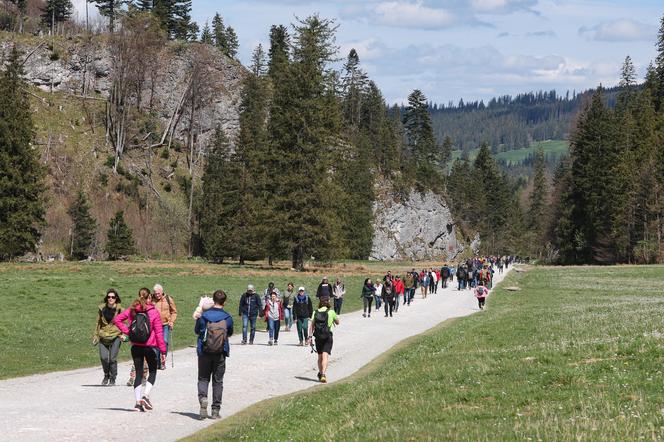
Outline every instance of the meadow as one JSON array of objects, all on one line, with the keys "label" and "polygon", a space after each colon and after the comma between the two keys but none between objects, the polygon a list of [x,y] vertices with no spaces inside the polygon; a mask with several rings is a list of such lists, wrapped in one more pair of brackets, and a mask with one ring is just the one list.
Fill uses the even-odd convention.
[{"label": "meadow", "polygon": [[[661,440],[664,436],[664,386],[662,379],[664,324],[664,266],[634,267],[578,267],[534,268],[524,273],[512,272],[489,299],[487,311],[447,322],[424,334],[407,340],[347,380],[263,402],[194,435],[190,440],[374,440],[393,441],[466,440]],[[504,290],[517,285],[520,291]]]},{"label": "meadow", "polygon": [[[569,143],[565,140],[547,140],[549,141],[536,142],[527,148],[506,151],[497,153],[493,157],[498,161],[504,161],[509,165],[517,165],[521,163],[531,155],[535,155],[538,149],[542,148],[546,157],[552,160],[561,158],[568,155],[569,151]],[[474,160],[480,149],[474,149],[469,152],[469,160]],[[452,156],[452,161],[461,157],[462,151],[453,151]]]},{"label": "meadow", "polygon": [[[91,339],[96,323],[97,309],[107,289],[112,287],[118,290],[125,308],[129,305],[141,287],[152,288],[155,283],[160,283],[173,298],[179,312],[173,336],[175,349],[195,344],[193,312],[203,294],[210,294],[220,287],[228,293],[227,310],[237,318],[238,301],[248,284],[253,284],[260,294],[272,280],[281,291],[285,290],[287,282],[292,281],[296,287],[303,285],[313,296],[323,276],[331,278],[341,277],[346,285],[347,293],[343,311],[348,312],[361,307],[361,286],[366,277],[382,277],[388,268],[394,270],[408,268],[406,264],[358,263],[347,261],[328,266],[312,267],[306,273],[290,272],[287,263],[278,263],[273,269],[261,263],[244,266],[225,264],[150,262],[7,264],[0,265],[0,379],[45,372],[99,365],[97,348],[92,346]],[[122,345],[120,357],[123,361],[129,359],[129,345]]]}]

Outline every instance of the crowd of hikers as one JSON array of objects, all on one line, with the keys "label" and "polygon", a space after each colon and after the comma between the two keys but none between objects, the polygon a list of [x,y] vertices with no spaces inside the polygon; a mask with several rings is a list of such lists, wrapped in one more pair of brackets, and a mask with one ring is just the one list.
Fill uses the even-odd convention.
[{"label": "crowd of hikers", "polygon": [[[127,385],[133,387],[135,401],[134,410],[142,412],[153,409],[149,396],[156,382],[157,370],[165,370],[168,352],[177,315],[176,303],[160,284],[155,284],[152,291],[142,287],[128,309],[122,310],[120,296],[116,289],[109,289],[98,308],[98,317],[92,343],[99,346],[99,354],[104,374],[102,385],[115,386],[117,375],[117,359],[121,343],[130,341],[133,364]],[[256,337],[256,324],[259,317],[266,322],[269,346],[278,345],[282,321],[286,333],[295,325],[300,346],[310,346],[318,355],[318,380],[323,383],[327,382],[327,367],[333,344],[333,328],[338,325],[346,290],[343,281],[338,278],[333,284],[325,276],[316,289],[315,301],[301,285],[297,290],[291,281],[283,293],[271,281],[260,296],[253,285],[249,284],[239,300],[238,313],[242,320],[242,345],[253,345]],[[373,305],[375,315],[382,310],[385,318],[392,318],[402,307],[412,305],[418,290],[422,299],[448,287],[456,278],[458,290],[472,290],[479,308],[483,309],[496,272],[501,273],[519,258],[511,257],[477,257],[460,263],[456,266],[445,264],[441,267],[408,271],[401,275],[393,275],[390,270],[381,278],[365,280],[360,295],[363,301],[362,317],[370,319]],[[229,338],[234,332],[233,316],[224,310],[227,294],[222,290],[216,290],[211,297],[202,297],[193,315],[195,322],[194,332],[197,337],[199,417],[217,419],[220,415],[226,359],[230,352]],[[211,413],[208,414],[208,391],[212,383]]]}]

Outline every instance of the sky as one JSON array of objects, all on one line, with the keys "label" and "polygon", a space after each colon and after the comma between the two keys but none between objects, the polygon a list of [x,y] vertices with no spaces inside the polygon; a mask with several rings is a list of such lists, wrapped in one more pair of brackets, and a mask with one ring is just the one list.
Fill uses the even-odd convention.
[{"label": "sky", "polygon": [[655,42],[661,18],[664,14],[664,3],[660,0],[389,0],[336,0],[320,1],[298,0],[193,0],[192,16],[201,26],[219,11],[227,25],[235,27],[240,43],[239,58],[245,65],[249,64],[252,50],[259,42],[268,47],[270,26],[276,24],[289,25],[316,12],[323,18],[334,19],[338,26],[336,38],[340,58],[345,58],[352,47],[357,50],[363,68],[378,85],[389,103],[403,103],[412,90],[421,89],[430,101],[441,103],[476,100],[540,90],[581,91],[598,85],[611,86],[617,84],[621,65],[628,54],[634,62],[639,78],[643,76],[648,65],[655,57]]}]

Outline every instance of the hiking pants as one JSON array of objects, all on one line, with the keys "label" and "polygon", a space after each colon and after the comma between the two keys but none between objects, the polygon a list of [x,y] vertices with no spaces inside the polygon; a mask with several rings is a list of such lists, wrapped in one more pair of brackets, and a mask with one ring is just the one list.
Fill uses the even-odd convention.
[{"label": "hiking pants", "polygon": [[243,312],[242,319],[243,325],[242,332],[243,338],[243,342],[247,342],[247,335],[249,324],[251,327],[250,338],[250,342],[254,341],[256,330],[256,323],[257,317],[256,315],[250,316]]},{"label": "hiking pants", "polygon": [[136,373],[134,381],[134,388],[139,387],[141,384],[143,379],[144,359],[148,362],[148,377],[147,382],[153,385],[155,384],[158,364],[158,349],[154,347],[146,347],[133,345],[131,349],[131,353]]},{"label": "hiking pants", "polygon": [[308,323],[309,319],[307,318],[297,318],[296,323],[296,325],[299,341],[302,342],[306,341],[308,338]]},{"label": "hiking pants", "polygon": [[388,316],[388,313],[391,318],[393,312],[394,306],[394,300],[385,300],[384,302],[384,306],[385,316]]},{"label": "hiking pants", "polygon": [[212,410],[218,410],[221,408],[223,388],[223,379],[225,372],[225,356],[222,354],[208,354],[204,353],[198,356],[198,390],[199,404],[202,399],[207,399],[210,380],[212,380]]},{"label": "hiking pants", "polygon": [[278,341],[279,334],[280,328],[280,320],[276,320],[269,318],[268,319],[268,327],[269,339],[271,340]]},{"label": "hiking pants", "polygon": [[337,315],[340,315],[343,302],[343,298],[334,298],[334,310]]},{"label": "hiking pants", "polygon": [[484,309],[482,308],[484,307],[486,298],[477,298],[478,300],[478,305],[480,309]]},{"label": "hiking pants", "polygon": [[366,315],[368,308],[368,314],[372,313],[371,312],[371,308],[373,299],[372,297],[363,297],[363,311]]},{"label": "hiking pants", "polygon": [[99,354],[105,377],[115,380],[117,376],[117,359],[120,347],[122,341],[117,336],[110,344],[104,344],[100,339],[99,346]]}]

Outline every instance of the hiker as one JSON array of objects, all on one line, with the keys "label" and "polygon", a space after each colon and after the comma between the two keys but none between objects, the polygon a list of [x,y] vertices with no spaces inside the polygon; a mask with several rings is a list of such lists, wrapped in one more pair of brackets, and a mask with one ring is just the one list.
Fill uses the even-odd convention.
[{"label": "hiker", "polygon": [[293,299],[295,295],[294,289],[294,285],[291,281],[287,285],[287,289],[284,293],[281,298],[284,310],[284,317],[285,331],[288,332],[291,330],[293,322],[292,313],[292,305]]},{"label": "hiker", "polygon": [[364,282],[362,290],[361,296],[363,300],[363,317],[370,317],[371,313],[371,308],[373,299],[375,295],[376,289],[372,282],[370,278],[366,278]]},{"label": "hiker", "polygon": [[391,279],[387,279],[383,285],[382,292],[382,298],[384,305],[385,317],[388,317],[389,312],[389,317],[393,317],[394,301],[395,294],[394,290],[394,286]]},{"label": "hiker", "polygon": [[242,318],[242,346],[247,344],[247,330],[250,324],[251,329],[249,339],[249,344],[253,346],[256,330],[256,324],[257,316],[263,316],[263,309],[260,297],[256,292],[253,285],[249,284],[247,287],[247,291],[241,296],[239,303],[239,314]]},{"label": "hiker", "polygon": [[432,269],[430,269],[427,276],[428,276],[429,280],[429,294],[431,294],[436,293],[437,287],[437,277],[436,272]]},{"label": "hiker", "polygon": [[442,287],[443,289],[447,288],[448,280],[450,277],[450,269],[446,262],[442,267],[440,271],[441,275]]},{"label": "hiker", "polygon": [[394,311],[397,312],[399,308],[400,302],[403,303],[404,299],[405,287],[403,281],[398,274],[395,278],[394,288],[395,294],[395,302]]},{"label": "hiker", "polygon": [[335,325],[339,325],[339,320],[337,315],[330,307],[329,299],[320,298],[318,309],[312,315],[309,332],[310,332],[310,343],[313,336],[315,340],[316,351],[318,354],[318,378],[321,383],[326,383],[327,379],[326,372],[330,353],[331,354],[333,343],[333,334],[332,329]]},{"label": "hiker", "polygon": [[478,285],[475,289],[474,291],[475,297],[477,298],[479,307],[482,311],[484,309],[485,301],[489,291],[486,287],[482,285]]},{"label": "hiker", "polygon": [[197,386],[200,409],[199,418],[204,419],[208,417],[207,409],[208,405],[208,392],[210,381],[212,381],[212,401],[210,418],[219,419],[222,400],[223,386],[223,379],[226,367],[226,358],[229,357],[230,346],[228,338],[233,335],[233,317],[225,311],[224,307],[227,297],[226,293],[222,290],[216,290],[212,297],[214,304],[211,308],[207,310],[196,320],[194,332],[198,336],[197,343],[198,367],[198,381]]},{"label": "hiker", "polygon": [[98,344],[100,359],[104,373],[104,377],[101,384],[105,386],[115,386],[117,374],[117,359],[121,344],[125,338],[118,327],[112,322],[115,316],[122,312],[121,304],[121,300],[116,290],[109,289],[98,308],[98,315],[96,328],[93,337],[93,346]]},{"label": "hiker", "polygon": [[333,289],[332,285],[328,282],[328,277],[324,277],[319,285],[317,289],[316,296],[318,299],[322,299],[326,298],[330,299],[333,295]]},{"label": "hiker", "polygon": [[457,269],[456,274],[458,286],[458,290],[461,291],[461,290],[466,288],[466,270],[464,266],[465,265],[459,264],[458,268]]},{"label": "hiker", "polygon": [[308,322],[313,313],[313,306],[310,297],[305,292],[305,287],[300,286],[298,290],[298,295],[294,298],[293,307],[293,315],[296,325],[300,346],[304,346],[308,339]]},{"label": "hiker", "polygon": [[414,277],[413,272],[407,272],[405,278],[404,284],[405,288],[404,297],[404,304],[410,305],[412,297],[414,294],[416,282]]},{"label": "hiker", "polygon": [[375,293],[374,291],[375,309],[377,311],[381,308],[382,302],[382,295],[383,285],[379,279],[378,278],[376,282],[374,285]]},{"label": "hiker", "polygon": [[393,282],[393,277],[391,271],[388,270],[388,271],[384,277],[383,278],[383,283],[385,283],[388,281]]},{"label": "hiker", "polygon": [[427,297],[429,285],[429,277],[427,272],[423,269],[420,273],[420,279],[419,277],[420,285],[420,291],[423,299]]},{"label": "hiker", "polygon": [[268,328],[269,338],[268,345],[278,345],[278,341],[281,322],[280,321],[284,319],[283,305],[276,291],[271,294],[270,299],[265,307],[264,314],[265,319],[268,324]]},{"label": "hiker", "polygon": [[[154,409],[149,398],[152,389],[155,383],[158,364],[158,352],[166,354],[166,346],[163,336],[163,327],[160,315],[152,302],[149,288],[140,288],[138,298],[134,300],[130,307],[115,317],[113,322],[123,334],[127,335],[132,344],[131,353],[136,371],[134,383],[135,405],[133,410],[142,412]],[[144,360],[147,360],[149,373],[144,392],[141,384],[143,376]],[[125,325],[124,321],[129,321],[130,326]]]},{"label": "hiker", "polygon": [[334,310],[337,315],[340,315],[343,302],[343,298],[345,294],[345,287],[342,281],[338,277],[333,287],[334,306]]},{"label": "hiker", "polygon": [[174,300],[169,295],[164,293],[163,287],[159,284],[155,284],[153,288],[153,303],[160,315],[163,327],[163,334],[167,349],[159,355],[159,369],[164,370],[166,369],[166,358],[168,350],[171,348],[171,341],[170,336],[177,318],[177,310]]}]

